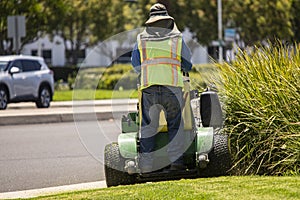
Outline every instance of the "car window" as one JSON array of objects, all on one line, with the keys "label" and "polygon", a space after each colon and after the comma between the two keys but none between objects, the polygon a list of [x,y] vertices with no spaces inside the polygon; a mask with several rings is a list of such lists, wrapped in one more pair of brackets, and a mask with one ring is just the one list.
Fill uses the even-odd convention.
[{"label": "car window", "polygon": [[41,68],[41,64],[37,61],[33,61],[33,62],[35,66],[35,70],[40,70]]},{"label": "car window", "polygon": [[8,61],[0,61],[0,71],[5,71],[7,67],[8,63]]},{"label": "car window", "polygon": [[25,60],[23,60],[22,63],[23,67],[23,71],[25,72],[34,71],[40,70],[41,66],[37,61]]},{"label": "car window", "polygon": [[17,67],[20,69],[20,72],[24,71],[23,70],[22,64],[20,60],[17,60],[13,62],[12,65],[12,66]]}]

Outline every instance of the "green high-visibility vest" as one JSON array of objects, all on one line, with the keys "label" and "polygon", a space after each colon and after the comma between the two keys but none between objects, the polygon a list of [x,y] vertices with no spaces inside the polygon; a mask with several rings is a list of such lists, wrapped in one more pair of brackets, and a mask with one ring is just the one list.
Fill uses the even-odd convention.
[{"label": "green high-visibility vest", "polygon": [[181,34],[180,35],[172,36],[160,40],[148,38],[144,38],[138,37],[138,46],[140,54],[141,66],[141,89],[144,89],[152,85],[163,85],[168,86],[183,87],[183,79],[181,71],[181,60],[182,38]]}]

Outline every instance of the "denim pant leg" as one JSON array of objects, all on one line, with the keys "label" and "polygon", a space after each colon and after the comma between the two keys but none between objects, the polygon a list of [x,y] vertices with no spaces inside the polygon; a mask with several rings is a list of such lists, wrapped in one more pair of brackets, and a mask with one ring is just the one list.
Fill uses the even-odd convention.
[{"label": "denim pant leg", "polygon": [[157,103],[156,105],[157,99],[157,95],[155,90],[150,87],[151,88],[144,89],[142,93],[142,117],[140,144],[140,153],[141,151],[140,160],[140,165],[143,167],[152,167],[153,161],[153,154],[152,156],[155,146],[155,136],[157,132],[158,125],[159,113],[161,108]]},{"label": "denim pant leg", "polygon": [[182,114],[182,110],[183,99],[182,88],[168,87],[169,88],[169,92],[165,92],[162,94],[163,98],[163,105],[166,111],[166,118],[168,126],[168,133],[169,137],[168,152],[169,158],[172,163],[182,164],[183,160],[184,144],[184,136]]}]

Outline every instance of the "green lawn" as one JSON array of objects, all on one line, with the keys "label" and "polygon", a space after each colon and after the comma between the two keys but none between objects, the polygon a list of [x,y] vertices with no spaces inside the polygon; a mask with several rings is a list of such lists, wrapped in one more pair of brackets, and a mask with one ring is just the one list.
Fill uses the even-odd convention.
[{"label": "green lawn", "polygon": [[206,178],[187,180],[171,181],[152,183],[140,184],[128,186],[121,186],[94,190],[60,194],[56,195],[36,198],[34,199],[98,199],[103,200],[107,199],[111,200],[136,199],[156,199],[171,200],[175,199],[182,200],[182,199],[201,200],[211,199],[218,200],[233,200],[237,199],[242,200],[275,200],[283,199],[287,200],[292,199],[300,199],[300,176],[288,177],[270,177],[248,176],[242,177],[230,176],[228,177]]},{"label": "green lawn", "polygon": [[95,90],[97,91],[91,90],[59,90],[54,92],[53,101],[63,101],[82,100],[92,100],[97,99],[95,100],[104,99],[109,99],[114,98],[112,99],[121,98],[137,98],[137,91],[135,90],[125,90],[121,91],[115,90]]}]

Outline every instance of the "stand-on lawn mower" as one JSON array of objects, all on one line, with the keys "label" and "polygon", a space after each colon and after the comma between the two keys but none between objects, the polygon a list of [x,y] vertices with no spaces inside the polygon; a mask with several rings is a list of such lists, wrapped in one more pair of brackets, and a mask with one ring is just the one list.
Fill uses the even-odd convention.
[{"label": "stand-on lawn mower", "polygon": [[[140,108],[141,101],[139,101],[137,112],[130,113],[122,118],[122,132],[119,136],[117,142],[106,145],[104,158],[106,182],[108,187],[112,186],[133,184],[151,181],[169,180],[185,178],[210,177],[226,175],[231,166],[231,160],[229,152],[227,135],[222,133],[223,119],[220,102],[216,92],[208,90],[199,95],[197,91],[190,91],[189,83],[189,79],[185,76],[184,97],[185,103],[182,116],[184,120],[184,131],[186,135],[185,143],[187,147],[184,153],[184,161],[187,168],[184,170],[176,171],[164,170],[164,168],[148,173],[141,173],[139,166],[139,144]],[[162,111],[161,115],[159,131],[156,135],[156,149],[162,149],[169,143],[165,119]],[[168,153],[163,150],[155,154],[154,163],[158,164],[163,160],[168,160]],[[141,95],[139,95],[139,100],[141,100]]]}]

